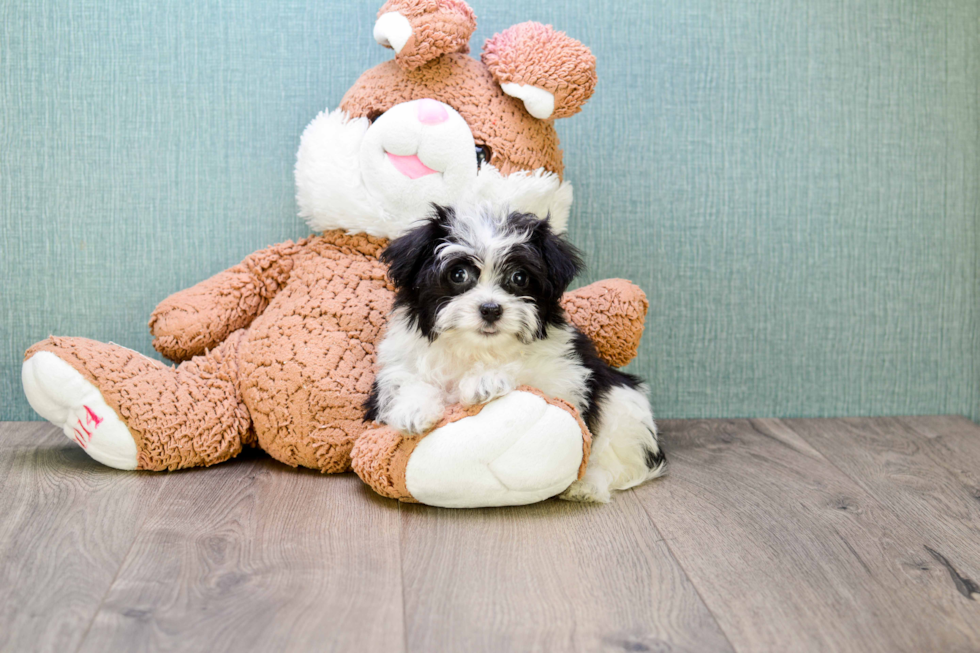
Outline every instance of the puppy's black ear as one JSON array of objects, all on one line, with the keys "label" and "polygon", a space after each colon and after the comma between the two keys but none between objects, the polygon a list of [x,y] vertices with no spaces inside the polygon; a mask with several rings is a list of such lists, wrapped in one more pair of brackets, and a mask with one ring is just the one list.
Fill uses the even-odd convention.
[{"label": "puppy's black ear", "polygon": [[532,241],[541,253],[546,267],[549,280],[556,296],[562,295],[571,282],[584,268],[584,264],[580,251],[562,236],[552,231],[549,218],[544,220],[536,220],[532,234]]},{"label": "puppy's black ear", "polygon": [[433,205],[433,215],[408,232],[392,241],[381,254],[380,259],[389,266],[388,275],[393,284],[400,289],[413,287],[425,261],[432,257],[438,244],[448,235],[448,225],[455,215],[452,208]]}]

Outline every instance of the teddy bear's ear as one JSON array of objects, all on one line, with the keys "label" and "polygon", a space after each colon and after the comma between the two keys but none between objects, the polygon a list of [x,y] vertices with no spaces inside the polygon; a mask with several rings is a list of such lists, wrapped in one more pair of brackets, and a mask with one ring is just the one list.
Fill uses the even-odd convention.
[{"label": "teddy bear's ear", "polygon": [[597,81],[595,57],[585,45],[550,26],[535,22],[527,22],[513,26],[489,39],[485,44],[482,58],[505,93],[522,100],[531,115],[542,120],[567,117],[576,114],[593,93]]},{"label": "teddy bear's ear", "polygon": [[471,8],[462,0],[388,0],[379,11],[374,30],[374,37],[379,44],[396,51],[396,62],[405,69],[414,69],[444,54],[458,52],[469,53],[469,39],[476,27],[476,18]]}]

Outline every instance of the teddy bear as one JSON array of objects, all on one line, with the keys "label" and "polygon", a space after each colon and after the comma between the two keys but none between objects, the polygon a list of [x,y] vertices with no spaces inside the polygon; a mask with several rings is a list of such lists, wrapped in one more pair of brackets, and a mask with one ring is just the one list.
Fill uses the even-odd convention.
[{"label": "teddy bear", "polygon": [[[178,365],[170,366],[124,347],[81,338],[51,337],[28,348],[21,373],[25,394],[37,414],[57,425],[96,461],[123,470],[171,470],[217,464],[236,456],[245,447],[258,447],[285,464],[336,473],[353,470],[374,490],[387,497],[450,508],[528,504],[558,495],[580,476],[587,463],[591,436],[573,406],[525,386],[481,406],[449,406],[442,420],[423,436],[409,436],[364,420],[364,404],[375,374],[375,349],[393,301],[393,288],[378,257],[388,242],[428,215],[433,204],[450,205],[464,200],[500,203],[548,219],[557,231],[565,230],[572,200],[572,186],[563,179],[563,161],[553,121],[577,113],[595,90],[595,59],[584,45],[547,25],[519,23],[487,40],[479,61],[467,54],[477,18],[463,0],[388,0],[378,13],[373,37],[396,56],[362,74],[333,111],[319,114],[303,132],[295,168],[299,212],[316,234],[299,241],[280,243],[251,254],[239,264],[161,301],[148,320],[155,349]],[[642,290],[625,280],[605,280],[566,294],[563,305],[571,321],[593,340],[602,358],[622,367],[635,356],[648,304]]]}]

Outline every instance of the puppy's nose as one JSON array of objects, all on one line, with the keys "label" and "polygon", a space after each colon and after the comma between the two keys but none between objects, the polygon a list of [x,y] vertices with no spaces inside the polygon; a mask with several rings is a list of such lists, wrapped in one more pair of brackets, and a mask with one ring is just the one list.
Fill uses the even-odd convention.
[{"label": "puppy's nose", "polygon": [[494,323],[502,316],[502,307],[496,303],[485,303],[480,306],[480,313],[482,318],[488,323]]},{"label": "puppy's nose", "polygon": [[418,105],[418,119],[422,124],[431,125],[441,124],[446,121],[449,117],[448,113],[442,103],[431,99],[421,99]]}]

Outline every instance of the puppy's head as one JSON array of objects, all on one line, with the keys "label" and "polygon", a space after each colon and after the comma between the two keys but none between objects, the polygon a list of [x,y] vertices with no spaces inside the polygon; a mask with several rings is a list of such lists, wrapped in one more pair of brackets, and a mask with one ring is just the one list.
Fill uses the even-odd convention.
[{"label": "puppy's head", "polygon": [[396,308],[402,309],[423,335],[432,340],[448,333],[483,341],[514,338],[524,343],[545,337],[549,326],[560,326],[566,322],[559,300],[569,284],[582,268],[580,253],[562,237],[553,232],[548,220],[542,220],[531,214],[498,212],[490,209],[460,210],[435,205],[433,215],[423,223],[392,242],[382,255],[382,260],[389,265],[389,276],[396,287]]}]

